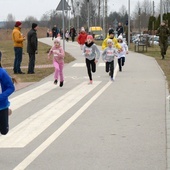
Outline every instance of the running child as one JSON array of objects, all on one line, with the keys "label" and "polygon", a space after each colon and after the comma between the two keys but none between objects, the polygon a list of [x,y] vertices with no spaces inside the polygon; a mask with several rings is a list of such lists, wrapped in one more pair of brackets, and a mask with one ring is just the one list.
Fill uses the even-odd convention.
[{"label": "running child", "polygon": [[56,84],[56,86],[59,80],[59,76],[60,78],[60,87],[62,87],[64,82],[63,67],[64,69],[64,59],[65,53],[61,45],[60,44],[60,38],[56,38],[54,41],[54,45],[50,50],[48,54],[48,59],[50,59],[50,55],[53,54],[53,64],[55,69],[54,76],[54,84]]},{"label": "running child", "polygon": [[85,43],[83,47],[83,55],[85,56],[85,60],[87,69],[88,77],[89,75],[89,80],[90,80],[88,84],[92,84],[93,82],[92,75],[92,71],[93,73],[96,72],[96,64],[98,61],[100,57],[100,52],[98,48],[94,42],[93,36],[92,35],[88,35],[87,37],[87,41]]},{"label": "running child", "polygon": [[113,47],[113,41],[110,39],[107,40],[107,45],[108,45],[102,53],[102,57],[103,61],[107,64],[105,64],[105,68],[106,72],[107,72],[111,73],[109,74],[111,78],[111,81],[114,81],[114,76],[113,78],[114,72],[114,59],[116,55],[117,57],[118,52],[117,52],[118,50],[117,49]]},{"label": "running child", "polygon": [[119,34],[118,41],[122,48],[122,52],[121,50],[118,54],[118,61],[119,69],[120,73],[122,70],[122,66],[124,66],[125,61],[125,57],[127,53],[128,55],[128,48],[127,44],[123,41],[123,37],[120,35]]}]

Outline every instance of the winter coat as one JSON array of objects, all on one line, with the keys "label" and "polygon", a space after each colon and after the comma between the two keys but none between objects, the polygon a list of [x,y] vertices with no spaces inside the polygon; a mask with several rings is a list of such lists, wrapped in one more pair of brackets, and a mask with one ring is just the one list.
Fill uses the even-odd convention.
[{"label": "winter coat", "polygon": [[35,53],[37,51],[38,45],[37,35],[36,30],[32,29],[28,32],[27,37],[27,52],[30,53]]},{"label": "winter coat", "polygon": [[8,100],[8,97],[14,92],[15,88],[11,78],[8,74],[5,69],[1,68],[0,69],[0,110],[2,110],[9,107],[10,103]]},{"label": "winter coat", "polygon": [[18,27],[14,27],[13,31],[12,32],[12,39],[14,43],[14,47],[21,47],[22,49],[23,45],[24,37],[22,35],[20,30],[22,29]]},{"label": "winter coat", "polygon": [[61,46],[59,47],[53,46],[50,50],[48,54],[49,57],[52,53],[53,55],[53,60],[59,63],[64,63],[64,59],[65,53],[62,47]]},{"label": "winter coat", "polygon": [[95,42],[92,42],[89,44],[86,42],[83,47],[83,55],[89,60],[93,60],[94,59],[99,60],[100,56],[100,52],[97,46],[95,46],[97,45],[93,43]]},{"label": "winter coat", "polygon": [[86,41],[87,37],[87,33],[85,32],[80,32],[80,34],[78,36],[77,41],[80,45],[84,45],[84,44]]}]

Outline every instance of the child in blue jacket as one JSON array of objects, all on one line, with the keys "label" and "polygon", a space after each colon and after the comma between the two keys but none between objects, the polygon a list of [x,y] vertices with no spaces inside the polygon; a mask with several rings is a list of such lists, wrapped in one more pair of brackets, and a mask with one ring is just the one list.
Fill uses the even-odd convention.
[{"label": "child in blue jacket", "polygon": [[10,108],[9,110],[10,103],[8,99],[8,98],[15,90],[14,84],[12,79],[8,74],[5,69],[4,70],[1,66],[0,68],[0,132],[2,135],[6,135],[8,133],[9,129],[8,117],[11,112]]}]

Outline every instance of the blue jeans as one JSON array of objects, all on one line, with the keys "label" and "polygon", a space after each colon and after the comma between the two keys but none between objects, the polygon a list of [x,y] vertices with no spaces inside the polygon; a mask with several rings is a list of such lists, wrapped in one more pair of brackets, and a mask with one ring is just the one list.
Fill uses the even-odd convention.
[{"label": "blue jeans", "polygon": [[2,135],[6,135],[7,134],[9,130],[8,117],[8,108],[5,109],[1,110],[0,111],[0,132]]},{"label": "blue jeans", "polygon": [[21,68],[20,68],[22,60],[22,53],[23,49],[20,47],[14,47],[15,56],[14,63],[14,68],[13,69],[14,73],[20,73],[21,72]]}]

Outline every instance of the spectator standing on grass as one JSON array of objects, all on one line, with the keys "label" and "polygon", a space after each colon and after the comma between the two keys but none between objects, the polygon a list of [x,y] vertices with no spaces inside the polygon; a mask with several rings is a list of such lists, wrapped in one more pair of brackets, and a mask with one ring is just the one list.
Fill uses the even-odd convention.
[{"label": "spectator standing on grass", "polygon": [[167,27],[165,21],[163,21],[160,26],[157,30],[157,34],[159,37],[159,44],[160,46],[162,59],[164,59],[168,48],[168,37],[170,34],[169,28]]},{"label": "spectator standing on grass", "polygon": [[60,87],[62,87],[64,82],[63,67],[64,69],[64,59],[65,53],[61,45],[60,44],[60,38],[56,38],[54,41],[54,45],[50,50],[48,54],[48,59],[50,59],[50,55],[53,54],[53,64],[55,69],[54,76],[54,84],[57,84],[59,80],[59,76],[60,78]]},{"label": "spectator standing on grass", "polygon": [[14,62],[14,66],[13,68],[14,74],[24,74],[26,73],[22,72],[20,67],[21,67],[22,58],[23,50],[23,43],[25,39],[25,35],[24,37],[21,32],[22,23],[19,21],[18,20],[15,24],[14,28],[12,32],[12,38],[14,45],[14,51],[15,55]]},{"label": "spectator standing on grass", "polygon": [[36,23],[32,23],[32,29],[28,32],[27,37],[27,51],[29,55],[29,56],[28,72],[26,73],[30,74],[34,74],[35,72],[34,73],[35,63],[35,54],[37,54],[38,42],[37,37],[37,33],[36,33],[38,25]]}]

